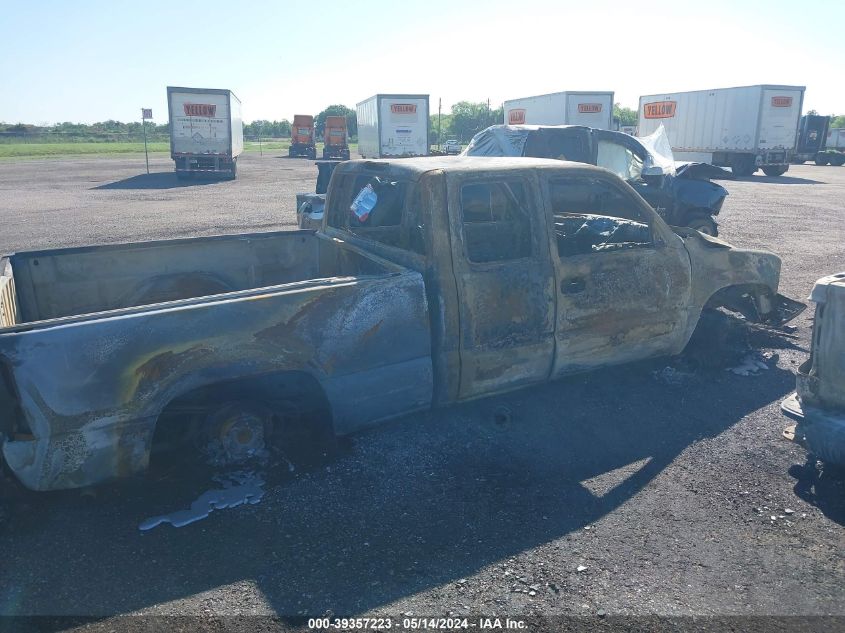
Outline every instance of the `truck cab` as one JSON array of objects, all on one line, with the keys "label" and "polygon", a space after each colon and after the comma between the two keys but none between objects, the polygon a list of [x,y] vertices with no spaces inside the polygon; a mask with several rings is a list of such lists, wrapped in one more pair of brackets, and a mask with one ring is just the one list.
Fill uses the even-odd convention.
[{"label": "truck cab", "polygon": [[348,141],[347,121],[345,116],[326,116],[324,131],[324,145],[322,159],[335,159],[348,160],[350,156]]},{"label": "truck cab", "polygon": [[[544,159],[463,157],[456,159],[424,158],[402,161],[352,161],[336,166],[327,199],[324,232],[333,238],[346,240],[423,274],[431,321],[435,403],[466,399],[601,366],[680,352],[688,341],[704,308],[725,305],[767,318],[775,313],[780,260],[771,253],[741,250],[692,230],[677,234],[630,186],[608,171],[588,165]],[[368,186],[376,203],[362,217],[350,212]]]},{"label": "truck cab", "polygon": [[294,115],[291,131],[291,143],[289,149],[289,157],[305,157],[311,159],[316,159],[315,133],[314,128],[314,117],[310,115]]}]

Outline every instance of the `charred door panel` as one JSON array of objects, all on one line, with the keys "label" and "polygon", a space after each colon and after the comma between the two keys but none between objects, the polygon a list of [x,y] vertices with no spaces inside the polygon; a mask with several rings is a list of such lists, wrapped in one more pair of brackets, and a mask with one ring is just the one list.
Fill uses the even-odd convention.
[{"label": "charred door panel", "polygon": [[555,233],[553,258],[558,278],[558,307],[554,374],[558,375],[605,365],[621,363],[677,351],[686,334],[690,299],[690,267],[688,255],[682,244],[635,193],[609,180],[574,176],[549,180],[545,189],[554,220]]},{"label": "charred door panel", "polygon": [[553,359],[555,306],[554,273],[549,253],[547,228],[538,211],[535,176],[519,174],[503,179],[478,178],[465,180],[452,180],[449,185],[453,265],[459,296],[461,366],[460,397],[466,398],[546,379]]}]

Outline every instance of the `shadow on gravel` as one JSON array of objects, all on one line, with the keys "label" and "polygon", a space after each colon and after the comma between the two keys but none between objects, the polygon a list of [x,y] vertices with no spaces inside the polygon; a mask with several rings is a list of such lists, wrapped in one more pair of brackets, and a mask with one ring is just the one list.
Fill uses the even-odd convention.
[{"label": "shadow on gravel", "polygon": [[[185,507],[209,486],[208,479],[181,479],[172,472],[153,473],[144,485],[111,487],[91,493],[71,492],[25,496],[0,532],[0,558],[5,572],[0,576],[0,614],[119,614],[189,598],[194,612],[263,608],[244,594],[244,582],[280,616],[356,614],[471,575],[482,568],[582,529],[629,502],[692,443],[719,435],[749,413],[779,399],[795,387],[792,373],[773,367],[754,376],[738,377],[723,369],[660,378],[665,361],[598,371],[517,392],[409,417],[356,436],[349,454],[328,465],[301,469],[269,486],[261,504],[212,513],[208,519],[178,530],[165,525],[142,534],[137,527],[145,518]],[[217,589],[214,601],[196,594]],[[450,599],[460,601],[461,586]]]},{"label": "shadow on gravel", "polygon": [[188,180],[179,180],[174,172],[156,172],[148,174],[142,174],[92,188],[92,190],[120,190],[124,189],[139,190],[158,190],[198,186],[230,181],[229,179],[209,176],[205,177],[198,177]]},{"label": "shadow on gravel", "polygon": [[772,177],[755,175],[748,177],[737,177],[736,180],[742,182],[764,183],[771,184],[790,185],[801,184],[805,185],[810,184],[829,184],[825,182],[816,180],[797,177],[786,176]]}]

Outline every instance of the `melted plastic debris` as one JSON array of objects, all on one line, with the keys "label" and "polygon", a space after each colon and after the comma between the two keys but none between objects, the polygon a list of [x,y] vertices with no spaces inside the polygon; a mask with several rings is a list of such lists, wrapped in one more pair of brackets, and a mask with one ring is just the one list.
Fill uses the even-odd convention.
[{"label": "melted plastic debris", "polygon": [[667,385],[675,386],[680,385],[692,378],[692,374],[688,372],[683,371],[671,366],[667,366],[660,370],[651,371],[653,377],[657,380]]},{"label": "melted plastic debris", "polygon": [[168,514],[150,518],[142,522],[139,526],[140,531],[146,531],[168,522],[175,527],[182,527],[206,518],[213,511],[227,508],[231,508],[246,504],[254,505],[260,502],[264,495],[263,487],[265,483],[264,479],[253,472],[240,471],[220,476],[215,476],[214,480],[224,487],[221,489],[209,490],[198,497],[191,505],[189,509],[175,511]]},{"label": "melted plastic debris", "polygon": [[743,358],[740,364],[734,367],[727,368],[727,370],[737,375],[746,376],[757,374],[760,370],[765,370],[769,369],[768,365],[756,355],[752,354]]}]

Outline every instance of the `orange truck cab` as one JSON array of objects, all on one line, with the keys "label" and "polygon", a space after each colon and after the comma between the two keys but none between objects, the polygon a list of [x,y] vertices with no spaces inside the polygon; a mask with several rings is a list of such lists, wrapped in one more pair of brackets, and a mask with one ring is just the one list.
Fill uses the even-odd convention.
[{"label": "orange truck cab", "polygon": [[347,122],[345,116],[327,116],[325,124],[324,139],[323,159],[331,159],[333,158],[347,160],[350,158],[350,152],[348,144]]},{"label": "orange truck cab", "polygon": [[289,150],[289,157],[304,157],[312,159],[316,158],[315,132],[314,129],[314,117],[310,115],[294,115],[291,131],[291,144]]}]

